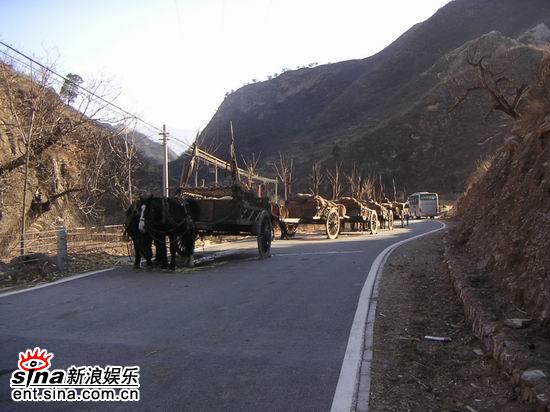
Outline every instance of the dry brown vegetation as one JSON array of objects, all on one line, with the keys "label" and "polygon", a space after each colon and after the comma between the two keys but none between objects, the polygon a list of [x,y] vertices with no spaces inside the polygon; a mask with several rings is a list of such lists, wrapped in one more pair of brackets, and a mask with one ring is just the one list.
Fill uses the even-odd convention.
[{"label": "dry brown vegetation", "polygon": [[[39,67],[23,70],[20,66],[13,63],[0,62],[0,241],[1,245],[15,241],[23,226],[28,230],[41,230],[50,229],[62,223],[68,226],[79,226],[85,224],[118,223],[137,185],[136,170],[143,162],[139,157],[131,141],[133,122],[109,111],[106,103],[85,94],[80,94],[71,107],[65,103],[55,90],[60,85],[49,70]],[[96,94],[104,93],[108,86],[103,81],[87,87]],[[119,126],[109,126],[115,121]]]},{"label": "dry brown vegetation", "polygon": [[531,317],[541,320],[543,325],[550,323],[550,233],[548,229],[550,220],[550,52],[545,50],[546,57],[537,82],[531,86],[519,118],[515,121],[511,135],[497,152],[492,159],[482,163],[471,180],[467,191],[458,204],[458,214],[460,222],[455,233],[455,245],[476,260],[481,274],[492,279],[499,286],[500,291]]}]

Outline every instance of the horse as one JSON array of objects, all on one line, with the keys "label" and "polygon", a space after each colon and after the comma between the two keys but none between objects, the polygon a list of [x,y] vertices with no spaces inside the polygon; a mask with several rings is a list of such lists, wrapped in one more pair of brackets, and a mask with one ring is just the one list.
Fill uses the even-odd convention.
[{"label": "horse", "polygon": [[140,232],[139,227],[141,210],[140,209],[140,203],[135,200],[126,211],[125,232],[133,242],[135,258],[134,263],[134,268],[139,269],[142,257],[145,258],[147,267],[152,267],[152,240],[151,236]]},{"label": "horse", "polygon": [[[193,257],[196,233],[193,221],[198,215],[198,204],[192,199],[177,200],[172,198],[162,198],[151,196],[144,199],[140,199],[140,215],[138,229],[143,235],[150,236],[154,241],[164,245],[166,237],[168,237],[171,257],[169,267],[173,271],[176,265],[176,254],[179,252],[185,259],[185,265],[191,267],[195,264]],[[165,251],[161,256],[161,267],[164,269],[168,268],[167,257]],[[163,250],[167,251],[165,245]]]},{"label": "horse", "polygon": [[365,202],[369,208],[375,210],[377,213],[379,221],[381,224],[381,228],[383,229],[387,227],[389,230],[393,230],[393,211],[381,204],[371,199],[370,199]]}]

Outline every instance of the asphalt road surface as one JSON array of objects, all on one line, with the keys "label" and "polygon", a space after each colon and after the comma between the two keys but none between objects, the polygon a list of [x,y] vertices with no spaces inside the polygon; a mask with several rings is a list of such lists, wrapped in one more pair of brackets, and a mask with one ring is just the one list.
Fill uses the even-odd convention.
[{"label": "asphalt road surface", "polygon": [[[29,292],[0,297],[0,410],[118,410],[265,411],[328,411],[331,406],[360,292],[372,262],[384,248],[397,241],[437,228],[437,221],[413,221],[407,229],[381,230],[377,236],[350,234],[330,242],[322,236],[302,236],[290,241],[275,241],[272,246],[272,258],[258,261],[255,241],[238,242],[198,252],[197,257],[206,256],[195,269],[175,272],[134,270],[129,266]],[[11,372],[17,367],[18,353],[36,345],[53,352],[52,369],[66,368],[72,365],[139,365],[141,369],[141,399],[139,403],[112,402],[108,403],[16,403],[11,401],[9,383]]]}]

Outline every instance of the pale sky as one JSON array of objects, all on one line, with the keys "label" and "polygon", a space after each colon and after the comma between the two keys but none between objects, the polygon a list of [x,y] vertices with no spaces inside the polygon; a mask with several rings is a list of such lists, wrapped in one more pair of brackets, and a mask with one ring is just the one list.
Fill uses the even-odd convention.
[{"label": "pale sky", "polygon": [[450,0],[398,0],[388,1],[354,0],[110,0],[0,0],[0,40],[40,60],[55,60],[59,73],[77,73],[86,80],[103,76],[108,77],[120,92],[117,104],[140,115],[149,122],[159,126],[165,123],[175,136],[189,140],[196,130],[204,128],[223,100],[225,93],[255,79],[264,81],[268,75],[281,72],[282,67],[293,68],[315,62],[321,64],[368,57],[384,48],[413,25],[430,17]]}]

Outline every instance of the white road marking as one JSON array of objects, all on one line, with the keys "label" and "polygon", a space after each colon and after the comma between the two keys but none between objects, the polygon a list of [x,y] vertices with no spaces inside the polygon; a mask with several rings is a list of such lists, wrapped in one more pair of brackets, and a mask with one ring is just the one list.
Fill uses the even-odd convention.
[{"label": "white road marking", "polygon": [[29,292],[44,288],[79,279],[101,273],[115,269],[114,267],[110,268],[94,271],[84,273],[75,275],[58,280],[53,282],[41,284],[33,287],[2,293],[0,294],[0,298],[22,293]]},{"label": "white road marking", "polygon": [[[442,222],[437,222],[442,224],[442,227],[400,241],[393,244],[384,249],[375,259],[368,273],[367,278],[361,292],[358,304],[352,325],[344,358],[332,404],[331,412],[348,412],[354,410],[361,369],[363,349],[372,347],[374,322],[367,323],[369,312],[371,309],[371,298],[376,280],[382,269],[387,259],[395,249],[403,244],[417,239],[445,228],[447,226]],[[362,371],[363,375],[368,375],[367,380],[369,383],[365,390],[370,392],[370,370],[366,371]],[[368,403],[366,407],[368,411]],[[372,309],[375,309],[375,304]]]}]

